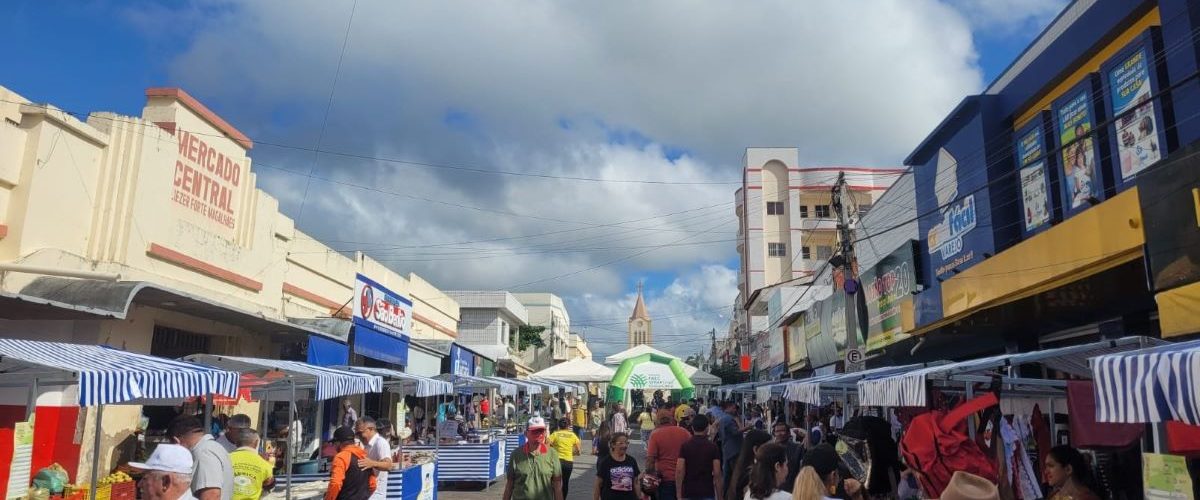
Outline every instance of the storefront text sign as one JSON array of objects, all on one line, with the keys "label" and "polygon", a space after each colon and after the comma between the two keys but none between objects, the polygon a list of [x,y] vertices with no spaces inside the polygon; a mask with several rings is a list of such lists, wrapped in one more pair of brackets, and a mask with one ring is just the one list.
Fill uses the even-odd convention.
[{"label": "storefront text sign", "polygon": [[411,329],[412,302],[406,298],[393,292],[363,275],[358,274],[355,281],[355,295],[353,313],[353,322],[381,332],[402,338],[409,337]]},{"label": "storefront text sign", "polygon": [[233,237],[236,228],[237,214],[237,193],[242,182],[243,168],[240,162],[228,156],[204,138],[181,130],[178,134],[179,141],[177,158],[174,166],[172,202],[186,212],[194,214],[205,223],[203,227],[216,228],[217,232],[227,237]]}]

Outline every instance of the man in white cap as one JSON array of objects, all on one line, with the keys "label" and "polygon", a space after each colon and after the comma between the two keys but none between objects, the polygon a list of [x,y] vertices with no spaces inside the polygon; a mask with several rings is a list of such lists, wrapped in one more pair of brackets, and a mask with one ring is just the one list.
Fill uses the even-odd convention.
[{"label": "man in white cap", "polygon": [[139,488],[142,500],[196,500],[190,490],[193,464],[192,453],[182,446],[171,444],[159,444],[145,463],[130,462],[130,466],[145,472],[139,483]]},{"label": "man in white cap", "polygon": [[562,483],[564,479],[558,454],[553,448],[547,446],[547,428],[545,420],[538,415],[529,419],[526,434],[527,441],[525,445],[513,451],[506,468],[506,483],[502,498],[506,500],[563,500]]}]

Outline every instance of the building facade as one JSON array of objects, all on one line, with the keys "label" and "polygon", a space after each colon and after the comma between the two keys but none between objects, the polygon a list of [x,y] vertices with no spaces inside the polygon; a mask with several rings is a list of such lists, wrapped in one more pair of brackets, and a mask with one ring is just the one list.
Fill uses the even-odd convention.
[{"label": "building facade", "polygon": [[[401,275],[362,254],[344,256],[296,228],[293,220],[279,212],[278,201],[255,187],[250,139],[181,89],[150,88],[140,117],[95,112],[82,121],[54,107],[32,103],[8,89],[0,88],[0,297],[0,337],[105,345],[169,358],[198,353],[221,354],[342,364],[381,353],[352,340],[370,337],[353,333],[350,319],[362,305],[355,298],[363,277],[410,303],[409,318],[393,318],[402,334],[373,341],[387,343],[384,365],[404,368],[409,338],[455,339],[459,315],[457,303],[415,274]],[[95,409],[80,410],[72,388],[49,387],[38,390],[35,440],[54,452],[45,458],[63,465],[72,477],[87,477],[91,469],[91,440],[75,440],[76,428],[91,436],[97,425]],[[143,408],[129,404],[104,411],[102,449],[116,451],[104,454],[100,467],[107,471],[127,448]],[[0,391],[0,427],[9,428],[26,413],[26,392]],[[257,420],[257,409],[239,408]]]},{"label": "building facade", "polygon": [[502,291],[447,291],[447,295],[456,301],[460,308],[459,334],[456,342],[470,347],[476,351],[497,361],[497,372],[505,377],[527,376],[533,372],[521,359],[519,347],[519,328],[529,324],[529,315],[527,310],[513,294]]},{"label": "building facade", "polygon": [[528,311],[530,325],[546,327],[543,336],[544,348],[526,350],[522,354],[525,364],[536,372],[568,359],[570,327],[570,317],[561,298],[552,293],[518,293],[513,295]]},{"label": "building facade", "polygon": [[580,334],[572,333],[569,340],[569,349],[568,360],[581,359],[585,359],[592,360],[593,354],[585,339]]}]

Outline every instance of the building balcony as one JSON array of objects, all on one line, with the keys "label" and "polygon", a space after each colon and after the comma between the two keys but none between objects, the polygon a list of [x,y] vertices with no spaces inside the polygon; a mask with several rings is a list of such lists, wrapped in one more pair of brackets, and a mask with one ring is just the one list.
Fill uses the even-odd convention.
[{"label": "building balcony", "polygon": [[800,219],[800,228],[807,231],[816,230],[837,230],[837,220],[832,218],[810,218]]}]

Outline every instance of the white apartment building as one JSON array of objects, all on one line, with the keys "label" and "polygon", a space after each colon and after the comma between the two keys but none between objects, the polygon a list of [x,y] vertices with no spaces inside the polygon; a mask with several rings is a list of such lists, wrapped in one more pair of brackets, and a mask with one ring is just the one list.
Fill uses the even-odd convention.
[{"label": "white apartment building", "polygon": [[503,291],[448,291],[444,293],[460,304],[460,319],[457,342],[497,361],[497,373],[501,376],[527,376],[533,372],[522,360],[518,349],[519,327],[529,324],[529,314],[527,309],[513,294]]},{"label": "white apartment building", "polygon": [[581,359],[592,359],[593,354],[588,345],[581,335],[572,332],[569,339],[569,349],[568,360]]},{"label": "white apartment building", "polygon": [[563,361],[567,361],[569,352],[570,322],[569,315],[561,298],[551,293],[517,293],[513,296],[527,309],[529,325],[547,327],[542,336],[546,347],[538,349],[528,349],[522,353],[522,360],[536,372]]},{"label": "white apartment building", "polygon": [[[744,158],[743,185],[735,191],[735,212],[739,221],[737,249],[740,259],[738,278],[739,293],[736,310],[748,310],[750,317],[766,315],[766,300],[771,295],[760,292],[766,288],[782,283],[804,284],[835,253],[837,245],[837,214],[833,213],[831,194],[840,174],[844,173],[851,195],[852,224],[870,209],[877,199],[903,173],[903,169],[881,169],[857,167],[814,167],[801,165],[798,148],[747,148]],[[737,327],[749,331],[750,318],[743,318]]]}]

